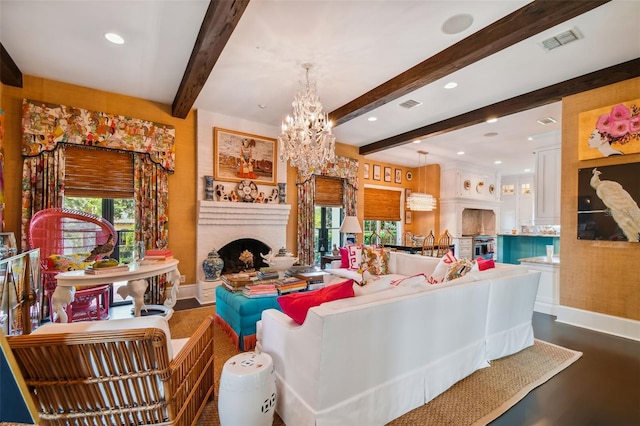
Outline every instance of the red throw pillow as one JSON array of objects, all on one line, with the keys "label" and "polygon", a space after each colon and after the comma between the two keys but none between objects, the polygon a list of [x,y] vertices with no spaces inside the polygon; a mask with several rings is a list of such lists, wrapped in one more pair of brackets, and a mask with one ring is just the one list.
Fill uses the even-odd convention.
[{"label": "red throw pillow", "polygon": [[349,260],[348,251],[346,247],[341,247],[339,248],[341,259],[341,264],[340,268],[349,268]]},{"label": "red throw pillow", "polygon": [[485,259],[481,257],[475,258],[478,265],[478,269],[481,271],[488,269],[495,268],[495,262],[493,258],[489,259]]},{"label": "red throw pillow", "polygon": [[318,290],[306,292],[296,293],[280,296],[277,300],[283,312],[289,316],[294,321],[299,324],[302,324],[306,318],[308,310],[314,306],[318,306],[322,303],[345,298],[354,297],[353,280],[348,280],[341,283],[329,286]]}]

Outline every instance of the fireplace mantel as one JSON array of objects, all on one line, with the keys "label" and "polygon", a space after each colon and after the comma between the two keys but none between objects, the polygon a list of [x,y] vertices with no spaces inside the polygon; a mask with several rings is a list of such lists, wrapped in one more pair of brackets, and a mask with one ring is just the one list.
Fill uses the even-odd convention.
[{"label": "fireplace mantel", "polygon": [[286,226],[289,216],[291,205],[287,204],[266,204],[202,200],[199,202],[198,221],[198,225],[233,225]]}]

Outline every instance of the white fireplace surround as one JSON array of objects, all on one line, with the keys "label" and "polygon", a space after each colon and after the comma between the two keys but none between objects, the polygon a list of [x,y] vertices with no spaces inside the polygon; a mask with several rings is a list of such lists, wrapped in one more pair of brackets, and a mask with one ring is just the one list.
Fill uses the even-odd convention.
[{"label": "white fireplace surround", "polygon": [[[286,234],[291,205],[287,204],[265,204],[219,201],[212,201],[200,200],[198,206],[197,259],[199,265],[213,248],[219,250],[227,244],[238,239],[249,238],[258,240],[270,247],[275,253],[282,247],[286,247],[290,251],[295,251],[294,249],[286,246]],[[199,281],[204,279],[204,274],[202,268],[198,267],[197,277]]]}]

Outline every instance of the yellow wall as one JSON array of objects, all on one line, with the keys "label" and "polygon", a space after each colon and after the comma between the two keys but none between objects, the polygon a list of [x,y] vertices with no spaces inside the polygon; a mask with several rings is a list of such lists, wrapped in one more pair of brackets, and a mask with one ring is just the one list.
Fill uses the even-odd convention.
[{"label": "yellow wall", "polygon": [[637,264],[640,257],[640,243],[580,240],[576,239],[577,225],[578,169],[620,164],[640,162],[640,154],[631,154],[591,160],[578,161],[578,143],[585,143],[578,140],[578,113],[635,99],[640,98],[640,77],[627,81],[586,92],[563,99],[562,171],[561,221],[562,231],[560,245],[560,305],[626,318],[640,320],[640,281]]},{"label": "yellow wall", "polygon": [[195,266],[196,181],[195,160],[197,142],[195,134],[195,115],[193,111],[184,119],[173,118],[170,113],[171,106],[135,98],[30,76],[24,75],[22,88],[3,85],[1,105],[6,114],[5,151],[5,231],[16,233],[16,238],[20,238],[21,206],[21,176],[22,170],[21,145],[21,111],[22,99],[26,98],[144,119],[175,126],[176,132],[176,158],[175,173],[169,176],[169,205],[170,229],[169,246],[180,260],[180,272],[186,275],[186,283],[196,283]]}]

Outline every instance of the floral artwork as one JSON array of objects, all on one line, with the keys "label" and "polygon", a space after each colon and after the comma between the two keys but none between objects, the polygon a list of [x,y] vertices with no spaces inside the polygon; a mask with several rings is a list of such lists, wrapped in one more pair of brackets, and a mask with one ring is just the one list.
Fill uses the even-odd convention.
[{"label": "floral artwork", "polygon": [[160,165],[169,172],[173,172],[175,164],[175,128],[171,126],[119,115],[93,111],[79,108],[24,99],[22,109],[22,149],[24,157],[35,157],[46,151],[54,151],[59,143],[75,144],[142,153],[146,153],[153,162]]},{"label": "floral artwork", "polygon": [[579,114],[579,160],[584,160],[635,153],[640,152],[640,99],[605,107]]}]

